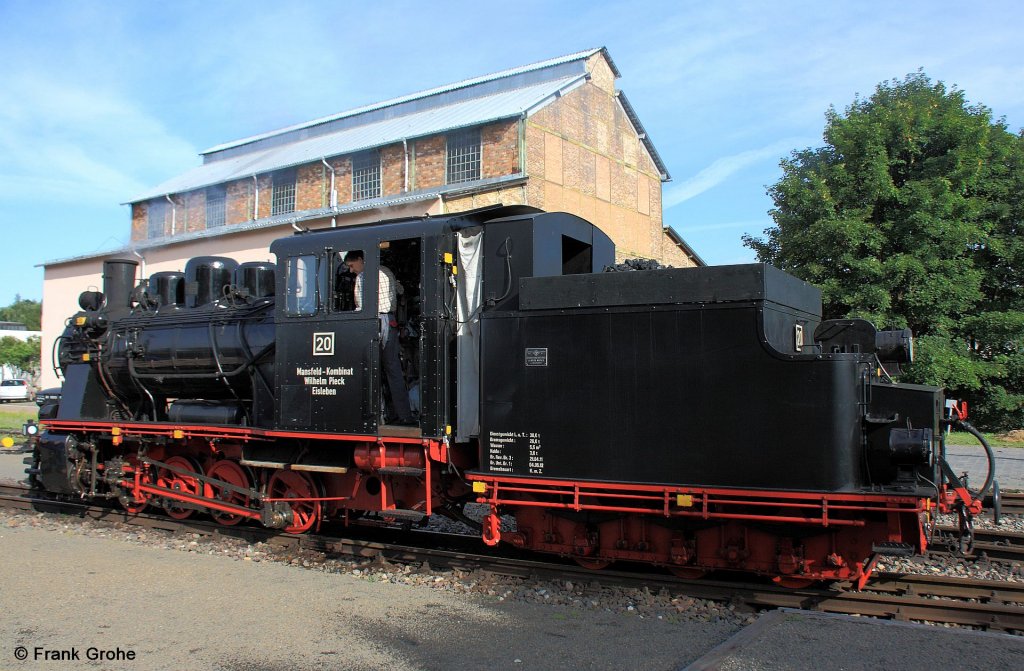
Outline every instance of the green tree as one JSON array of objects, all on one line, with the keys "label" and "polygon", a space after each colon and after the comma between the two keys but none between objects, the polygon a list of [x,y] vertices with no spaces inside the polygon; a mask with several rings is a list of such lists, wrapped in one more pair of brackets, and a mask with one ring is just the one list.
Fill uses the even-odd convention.
[{"label": "green tree", "polygon": [[16,293],[14,301],[11,305],[0,309],[0,321],[6,321],[23,323],[27,326],[28,330],[37,331],[41,329],[41,303],[37,301],[23,299]]},{"label": "green tree", "polygon": [[10,336],[5,336],[0,339],[0,365],[6,365],[13,369],[17,376],[26,378],[33,382],[38,377],[40,370],[40,346],[41,342],[39,336],[31,336],[26,341]]},{"label": "green tree", "polygon": [[908,380],[945,386],[950,394],[970,401],[976,423],[990,429],[1024,427],[1024,242],[1020,241],[1024,184],[1024,136],[1012,133],[982,105],[969,105],[963,91],[933,82],[921,70],[902,79],[881,83],[869,98],[857,97],[844,113],[827,111],[823,147],[798,150],[782,161],[783,177],[768,190],[776,206],[770,212],[775,223],[762,237],[744,236],[744,242],[762,259],[822,287],[825,317],[863,316],[882,327],[911,327],[918,338],[918,359],[906,374]]}]

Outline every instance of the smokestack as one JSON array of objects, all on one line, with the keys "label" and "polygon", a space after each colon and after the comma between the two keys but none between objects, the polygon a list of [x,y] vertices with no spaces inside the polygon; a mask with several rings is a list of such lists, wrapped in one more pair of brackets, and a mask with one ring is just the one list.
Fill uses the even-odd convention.
[{"label": "smokestack", "polygon": [[106,301],[107,311],[112,312],[118,312],[125,311],[130,308],[130,301],[132,292],[135,286],[135,276],[138,262],[133,260],[121,259],[104,260],[103,273],[103,291]]}]

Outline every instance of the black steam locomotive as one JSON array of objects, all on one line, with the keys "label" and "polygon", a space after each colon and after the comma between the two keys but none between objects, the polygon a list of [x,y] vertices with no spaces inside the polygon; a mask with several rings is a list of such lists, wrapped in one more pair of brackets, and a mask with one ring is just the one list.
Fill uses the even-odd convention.
[{"label": "black steam locomotive", "polygon": [[[103,292],[84,292],[56,351],[64,382],[61,402],[44,405],[31,473],[38,486],[59,494],[116,498],[131,512],[157,506],[178,519],[205,512],[225,525],[251,520],[296,533],[314,529],[322,520],[419,522],[435,512],[463,520],[466,502],[487,504],[482,540],[564,555],[595,569],[621,559],[659,565],[688,577],[719,568],[761,573],[791,585],[822,579],[865,580],[878,553],[921,552],[934,506],[976,511],[978,504],[958,481],[944,485],[940,389],[893,383],[888,376],[912,355],[910,332],[878,332],[864,320],[822,320],[819,290],[765,264],[612,273],[615,246],[603,232],[576,216],[521,207],[494,207],[458,214],[302,232],[273,242],[277,263],[239,263],[219,257],[193,258],[182,272],[157,272],[137,286],[135,261],[106,261]],[[404,383],[388,390],[381,368],[382,323],[398,330]],[[384,266],[402,289],[383,321],[376,300]],[[416,426],[396,426],[389,399],[408,396]],[[358,283],[343,260],[352,251],[362,252],[366,267]],[[513,514],[516,528],[502,531],[498,514]]]}]

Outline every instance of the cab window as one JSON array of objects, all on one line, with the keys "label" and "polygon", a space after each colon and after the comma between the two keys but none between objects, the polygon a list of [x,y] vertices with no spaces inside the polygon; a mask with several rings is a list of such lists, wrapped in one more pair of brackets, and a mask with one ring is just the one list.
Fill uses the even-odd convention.
[{"label": "cab window", "polygon": [[287,262],[286,275],[286,303],[285,308],[287,316],[311,316],[317,313],[319,305],[318,258],[314,255],[304,255],[289,258]]},{"label": "cab window", "polygon": [[[333,300],[332,311],[337,312],[354,312],[359,310],[358,304],[362,304],[361,295],[357,301],[356,291],[358,272],[365,264],[364,254],[362,250],[344,250],[335,253],[334,258],[335,266]],[[352,264],[345,259],[353,260],[358,258],[362,263]]]}]

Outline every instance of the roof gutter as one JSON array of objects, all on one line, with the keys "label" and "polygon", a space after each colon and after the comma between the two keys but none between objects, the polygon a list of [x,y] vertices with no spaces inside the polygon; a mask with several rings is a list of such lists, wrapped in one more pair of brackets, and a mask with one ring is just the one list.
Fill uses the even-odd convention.
[{"label": "roof gutter", "polygon": [[167,201],[171,204],[172,216],[171,234],[172,236],[176,234],[176,213],[175,204],[173,200],[168,193],[165,197]]},{"label": "roof gutter", "polygon": [[252,220],[254,221],[258,220],[259,192],[257,175],[253,173],[252,178],[254,182],[254,206]]},{"label": "roof gutter", "polygon": [[335,182],[335,168],[326,161],[326,157],[322,157],[321,161],[325,167],[329,170],[331,174],[330,187],[329,206],[333,208],[337,206],[337,194]]},{"label": "roof gutter", "polygon": [[621,90],[616,92],[615,97],[616,97],[651,157],[658,171],[663,182],[671,181],[671,176],[668,172],[667,168],[654,146],[635,111],[623,92]]}]

